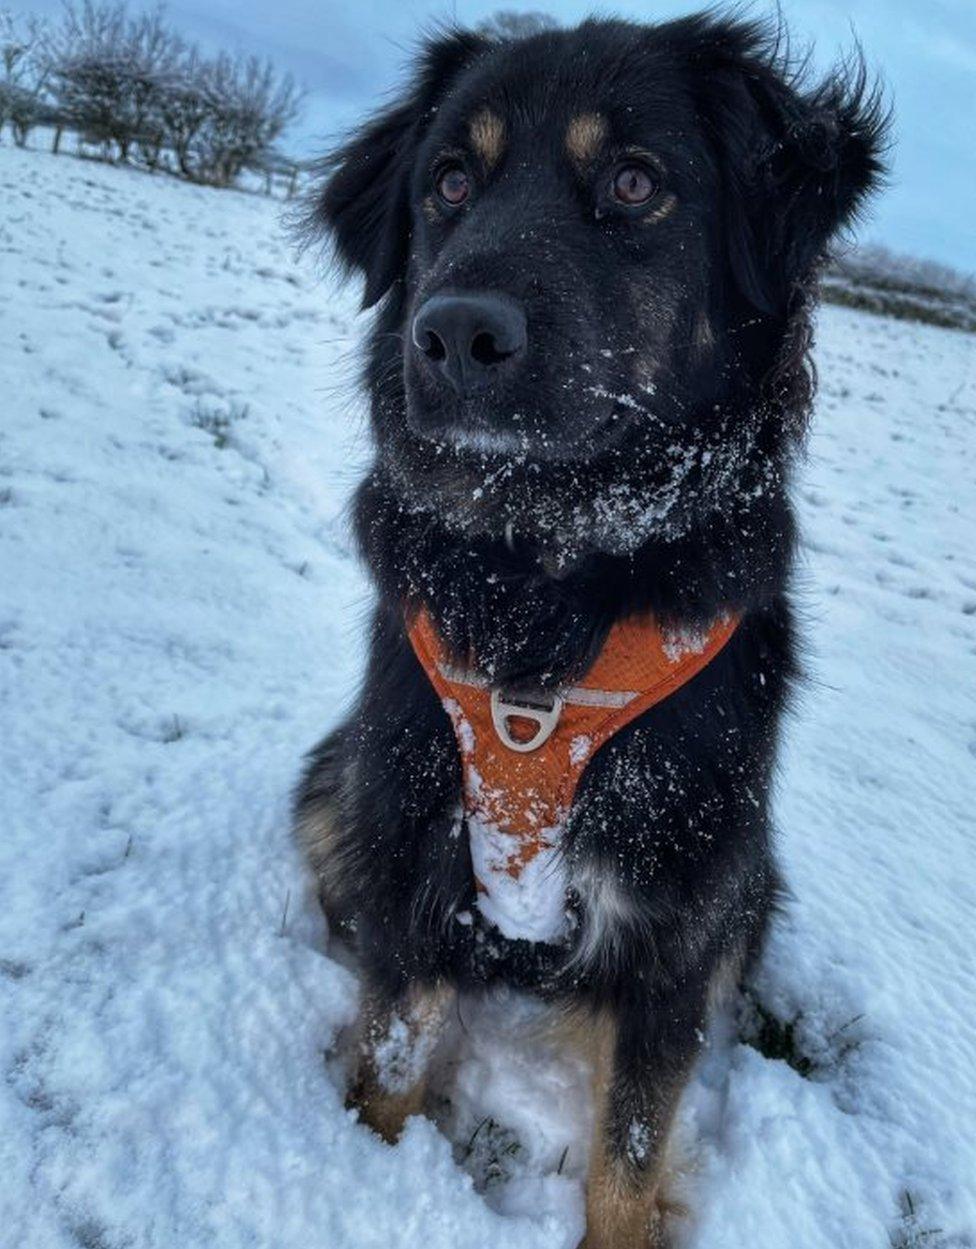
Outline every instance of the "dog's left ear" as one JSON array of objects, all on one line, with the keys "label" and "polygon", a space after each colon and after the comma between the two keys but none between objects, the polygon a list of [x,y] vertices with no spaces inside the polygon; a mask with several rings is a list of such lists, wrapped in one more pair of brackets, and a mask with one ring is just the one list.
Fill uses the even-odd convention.
[{"label": "dog's left ear", "polygon": [[698,68],[702,106],[718,143],[725,184],[726,244],[734,278],[745,297],[761,312],[780,314],[787,310],[792,293],[825,257],[831,238],[854,221],[866,198],[882,182],[889,118],[878,90],[871,88],[860,56],[812,87],[804,83],[805,75],[784,69],[762,29],[744,24],[712,28],[712,38],[699,45]]},{"label": "dog's left ear", "polygon": [[324,180],[313,195],[298,227],[309,240],[325,233],[331,237],[336,258],[347,273],[360,272],[365,278],[362,308],[372,307],[405,270],[410,240],[409,183],[414,156],[428,124],[456,75],[489,44],[484,36],[461,30],[448,30],[426,41],[414,64],[412,78],[402,97],[370,120],[347,141],[319,164]]}]

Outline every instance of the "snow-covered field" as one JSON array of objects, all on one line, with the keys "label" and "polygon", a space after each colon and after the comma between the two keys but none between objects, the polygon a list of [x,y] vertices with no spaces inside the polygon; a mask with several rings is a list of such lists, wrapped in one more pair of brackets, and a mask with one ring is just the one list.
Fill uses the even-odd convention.
[{"label": "snow-covered field", "polygon": [[[414,1120],[394,1150],[374,1138],[345,1111],[334,1042],[355,1011],[356,980],[325,954],[325,935],[288,838],[288,794],[303,752],[334,721],[356,682],[367,593],[343,527],[342,504],[365,454],[362,413],[352,387],[353,298],[315,284],[311,264],[296,265],[277,221],[281,204],[43,154],[0,149],[0,1245],[6,1249],[572,1249],[581,1228],[580,1073],[512,1032],[525,1006],[504,999],[469,1014],[460,1060],[443,1065],[439,1113],[453,1143],[428,1120]],[[811,678],[790,729],[778,800],[783,862],[797,897],[779,928],[755,992],[792,1062],[743,1041],[709,1055],[682,1112],[691,1217],[682,1230],[688,1249],[959,1249],[976,1241],[976,337],[828,308],[820,318],[818,423],[799,495],[807,540],[800,585]]]}]

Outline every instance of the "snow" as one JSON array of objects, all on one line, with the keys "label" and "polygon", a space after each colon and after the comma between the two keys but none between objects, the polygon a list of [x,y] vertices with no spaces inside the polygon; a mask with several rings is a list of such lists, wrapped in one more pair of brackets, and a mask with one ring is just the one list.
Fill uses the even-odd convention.
[{"label": "snow", "polygon": [[[349,548],[342,507],[365,455],[362,409],[352,386],[353,295],[336,295],[294,260],[279,225],[280,203],[29,151],[0,150],[0,572],[0,775],[0,1243],[21,1249],[480,1248],[572,1249],[582,1229],[581,1180],[588,1127],[584,1070],[554,1052],[522,998],[463,1003],[460,1050],[439,1060],[435,1123],[415,1118],[394,1150],[369,1134],[343,1106],[341,1030],[356,1014],[356,978],[326,953],[324,930],[288,836],[288,796],[302,753],[337,719],[356,686],[368,594]],[[828,307],[820,319],[818,420],[798,496],[807,538],[799,588],[811,676],[789,729],[776,802],[784,865],[795,896],[776,932],[754,994],[794,1037],[792,1066],[738,1040],[711,1047],[682,1110],[680,1141],[692,1214],[678,1231],[684,1249],[911,1249],[976,1245],[976,886],[972,818],[976,769],[976,338]]]},{"label": "snow", "polygon": [[529,838],[501,828],[487,817],[474,798],[469,807],[467,825],[473,871],[480,887],[476,901],[481,914],[506,937],[536,942],[559,942],[564,939],[570,922],[566,902],[568,875],[565,858],[560,852],[562,825],[533,830]]}]

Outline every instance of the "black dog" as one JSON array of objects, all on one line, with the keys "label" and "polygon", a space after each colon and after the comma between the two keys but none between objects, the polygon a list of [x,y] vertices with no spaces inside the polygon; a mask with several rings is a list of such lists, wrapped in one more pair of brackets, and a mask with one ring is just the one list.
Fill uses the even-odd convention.
[{"label": "black dog", "polygon": [[[452,31],[427,43],[408,92],[330,158],[309,225],[329,231],[343,265],[365,276],[365,306],[380,305],[367,354],[376,462],[355,496],[355,535],[378,592],[367,673],[353,714],[314,751],[297,797],[296,821],[334,930],[354,947],[365,985],[360,1072],[352,1095],[366,1122],[391,1139],[423,1099],[424,1060],[451,993],[507,981],[550,1001],[594,1059],[598,1130],[591,1149],[586,1246],[596,1249],[663,1243],[664,1159],[669,1127],[719,990],[734,983],[761,948],[778,889],[768,812],[780,717],[796,668],[788,586],[795,536],[788,484],[812,403],[810,305],[827,245],[880,179],[885,120],[860,67],[809,87],[761,27],[710,15],[650,27],[604,20],[515,39]],[[531,941],[493,922],[475,887],[469,786],[452,723],[410,640],[420,612],[457,668],[493,690],[534,690],[538,707],[585,679],[619,621],[647,621],[666,638],[706,635],[717,620],[738,621],[732,637],[696,675],[606,740],[584,771],[554,852],[565,878],[566,932]]]}]

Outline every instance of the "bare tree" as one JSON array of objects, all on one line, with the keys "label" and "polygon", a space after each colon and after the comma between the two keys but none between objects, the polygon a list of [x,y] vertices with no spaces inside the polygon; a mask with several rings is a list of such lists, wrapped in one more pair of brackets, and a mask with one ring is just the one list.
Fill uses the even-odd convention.
[{"label": "bare tree", "polygon": [[152,169],[158,164],[166,134],[163,112],[163,97],[168,83],[179,73],[180,61],[185,55],[184,42],[165,25],[161,9],[131,20],[123,3],[98,3],[94,0],[84,0],[80,6],[66,4],[64,23],[52,45],[52,89],[67,120],[87,139],[107,145],[114,144],[122,161],[128,161],[135,149]]},{"label": "bare tree", "polygon": [[[44,74],[38,97],[48,90],[47,118],[56,125],[55,151],[63,128],[75,130],[81,142],[100,144],[104,157],[127,161],[138,159],[151,170],[169,162],[185,177],[222,186],[233,184],[245,169],[255,169],[270,178],[283,160],[273,145],[298,112],[303,94],[290,75],[279,75],[268,60],[222,54],[208,60],[169,27],[161,9],[130,18],[124,0],[65,0],[62,22],[42,41]],[[9,66],[21,67],[23,42],[11,19],[0,26],[0,52],[9,45]],[[20,97],[12,87],[0,98],[0,127]]]},{"label": "bare tree", "polygon": [[0,136],[5,124],[9,122],[16,144],[24,146],[31,129],[45,118],[45,97],[48,75],[44,24],[36,18],[19,19],[6,10],[0,10]]},{"label": "bare tree", "polygon": [[[124,89],[120,73],[126,22],[125,10],[122,4],[96,4],[91,0],[85,0],[81,7],[66,3],[62,25],[53,33],[50,46],[52,93],[66,125],[77,132],[83,140],[100,144],[107,155],[113,142],[118,140],[121,128]],[[130,138],[127,133],[121,135],[120,154],[124,154]]]},{"label": "bare tree", "polygon": [[224,186],[232,184],[244,169],[259,167],[270,152],[275,141],[299,111],[302,94],[290,74],[278,77],[271,63],[255,57],[234,58],[222,53],[210,64],[206,78],[207,117],[196,141],[197,175],[200,179]]},{"label": "bare tree", "polygon": [[125,67],[123,78],[125,84],[126,128],[136,144],[142,159],[150,169],[156,169],[167,136],[164,112],[164,101],[173,81],[180,77],[186,49],[182,40],[164,22],[160,9],[129,23],[125,48]]},{"label": "bare tree", "polygon": [[159,96],[159,114],[164,136],[164,144],[172,151],[178,171],[185,177],[195,179],[198,175],[193,163],[193,153],[198,137],[206,124],[210,111],[210,101],[206,83],[207,67],[196,47],[184,47],[183,54],[177,65],[163,79]]}]

